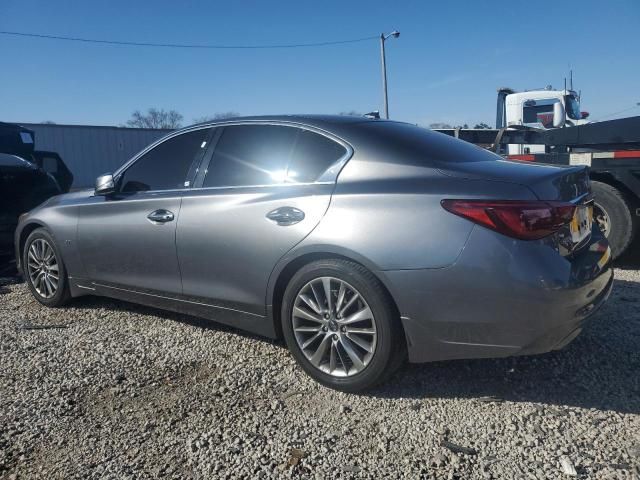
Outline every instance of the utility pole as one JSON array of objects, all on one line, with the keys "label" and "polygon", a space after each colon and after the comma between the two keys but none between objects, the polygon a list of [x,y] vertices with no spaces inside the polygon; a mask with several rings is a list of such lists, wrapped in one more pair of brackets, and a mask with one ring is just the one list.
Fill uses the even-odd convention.
[{"label": "utility pole", "polygon": [[383,89],[384,111],[385,118],[389,120],[388,102],[387,79],[386,65],[385,44],[386,40],[391,37],[398,38],[401,32],[397,31],[393,31],[392,33],[385,35],[383,32],[380,37],[381,55],[382,75]]}]

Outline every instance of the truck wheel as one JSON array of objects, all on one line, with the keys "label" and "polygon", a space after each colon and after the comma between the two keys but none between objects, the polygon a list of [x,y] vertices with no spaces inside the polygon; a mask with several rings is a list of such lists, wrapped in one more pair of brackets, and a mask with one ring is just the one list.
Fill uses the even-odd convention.
[{"label": "truck wheel", "polygon": [[620,191],[608,184],[596,181],[592,181],[592,190],[595,196],[594,213],[594,219],[608,240],[612,251],[613,259],[618,257],[629,247],[634,235],[634,225],[631,207]]}]

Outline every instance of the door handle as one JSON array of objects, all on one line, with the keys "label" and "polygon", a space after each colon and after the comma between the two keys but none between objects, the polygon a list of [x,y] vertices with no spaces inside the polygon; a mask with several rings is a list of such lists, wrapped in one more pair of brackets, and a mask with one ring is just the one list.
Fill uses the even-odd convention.
[{"label": "door handle", "polygon": [[278,208],[267,213],[266,218],[276,223],[281,226],[287,226],[296,224],[303,220],[305,216],[304,212],[294,207],[286,206]]},{"label": "door handle", "polygon": [[150,213],[147,218],[153,222],[161,223],[165,223],[174,220],[174,214],[170,211],[164,209],[160,209]]}]

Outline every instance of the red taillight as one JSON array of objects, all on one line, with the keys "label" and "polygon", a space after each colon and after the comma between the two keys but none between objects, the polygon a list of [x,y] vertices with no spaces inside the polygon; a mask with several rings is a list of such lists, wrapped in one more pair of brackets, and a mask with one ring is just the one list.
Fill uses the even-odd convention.
[{"label": "red taillight", "polygon": [[460,200],[453,199],[440,201],[444,209],[450,212],[503,234],[523,240],[533,240],[545,237],[553,233],[573,219],[575,208],[574,204],[562,202],[497,200]]}]

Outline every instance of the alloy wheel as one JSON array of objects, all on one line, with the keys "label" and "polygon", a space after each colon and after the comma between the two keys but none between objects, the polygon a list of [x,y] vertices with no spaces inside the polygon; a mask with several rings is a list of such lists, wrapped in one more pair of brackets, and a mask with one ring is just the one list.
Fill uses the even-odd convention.
[{"label": "alloy wheel", "polygon": [[57,293],[59,282],[59,265],[53,248],[44,238],[38,238],[29,245],[27,264],[27,269],[30,281],[34,288],[40,296],[47,299],[52,297]]},{"label": "alloy wheel", "polygon": [[610,218],[606,210],[602,206],[595,202],[594,207],[594,218],[601,230],[605,237],[608,238],[611,228],[611,223]]},{"label": "alloy wheel", "polygon": [[298,346],[312,365],[323,372],[336,377],[346,377],[354,375],[364,370],[371,360],[375,352],[377,340],[377,331],[375,319],[372,311],[362,295],[351,285],[340,279],[332,277],[319,277],[309,282],[301,288],[296,297],[292,313],[293,332]]}]

